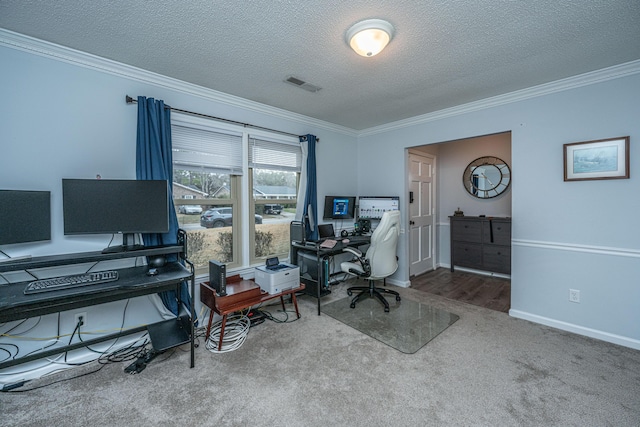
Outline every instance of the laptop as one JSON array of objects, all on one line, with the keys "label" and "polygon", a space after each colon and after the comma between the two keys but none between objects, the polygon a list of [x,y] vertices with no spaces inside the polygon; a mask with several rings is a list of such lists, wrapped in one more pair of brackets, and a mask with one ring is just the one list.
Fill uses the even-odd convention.
[{"label": "laptop", "polygon": [[318,224],[319,241],[322,241],[326,239],[335,239],[335,233],[334,228],[332,223],[327,223],[329,224]]},{"label": "laptop", "polygon": [[318,224],[319,239],[320,247],[323,248],[333,248],[337,243],[334,230],[332,223],[327,224]]}]

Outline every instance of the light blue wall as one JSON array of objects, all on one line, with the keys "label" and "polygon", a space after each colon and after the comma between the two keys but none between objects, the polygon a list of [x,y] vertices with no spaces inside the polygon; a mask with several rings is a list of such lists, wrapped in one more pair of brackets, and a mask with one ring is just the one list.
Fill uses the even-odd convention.
[{"label": "light blue wall", "polygon": [[[357,172],[351,160],[356,157],[357,142],[355,133],[268,107],[245,108],[246,101],[232,99],[228,102],[219,101],[219,94],[165,78],[92,58],[86,58],[77,52],[61,52],[72,59],[62,60],[0,45],[0,94],[0,189],[50,190],[52,206],[52,237],[50,242],[2,246],[2,250],[11,256],[60,254],[100,250],[109,245],[110,236],[64,236],[63,229],[61,179],[66,178],[93,178],[98,174],[107,179],[135,178],[135,156],[137,107],[125,104],[125,95],[155,97],[174,107],[296,134],[315,134],[320,140],[317,149],[318,165],[331,165],[318,169],[318,186],[319,200],[324,200],[324,195],[338,189],[355,194],[357,190]],[[152,297],[140,297],[129,302],[122,301],[65,312],[27,321],[20,330],[23,335],[38,338],[70,334],[74,331],[74,313],[88,312],[85,332],[113,330],[162,320],[163,311]],[[36,361],[27,365],[4,369],[0,384],[35,378],[64,366],[43,361]],[[18,344],[21,354],[28,354],[41,346],[42,342],[21,340]],[[96,353],[75,351],[70,363],[95,359]],[[109,351],[130,343],[127,339],[120,339]],[[5,325],[4,331],[11,330],[17,323]],[[11,277],[12,281],[30,280],[26,278]],[[301,96],[314,96],[301,90]],[[72,273],[60,270],[59,275]],[[108,72],[99,70],[103,65]]]},{"label": "light blue wall", "polygon": [[[512,157],[513,181],[511,190],[513,227],[511,315],[633,347],[640,348],[640,230],[634,223],[634,217],[640,210],[640,176],[638,170],[640,155],[637,145],[640,135],[640,73],[472,112],[363,136],[359,140],[359,192],[365,193],[378,186],[385,192],[406,193],[405,148],[422,144],[430,144],[508,131],[512,132]],[[631,136],[631,179],[572,182],[563,182],[563,144],[623,136]],[[458,182],[440,183],[440,204],[446,204],[447,193],[454,192]],[[568,302],[569,288],[581,290],[581,304]],[[406,264],[394,277],[399,283],[409,280]],[[399,254],[406,259],[407,241],[403,234]],[[439,222],[446,222],[441,211]]]},{"label": "light blue wall", "polygon": [[352,162],[357,150],[355,135],[322,127],[309,120],[305,122],[299,118],[290,121],[283,112],[271,115],[194,95],[181,90],[180,83],[161,80],[157,84],[139,81],[133,71],[132,77],[116,75],[0,46],[0,83],[4,99],[0,106],[0,138],[3,154],[0,158],[0,187],[7,189],[27,189],[50,190],[52,194],[52,239],[50,243],[12,246],[10,250],[12,257],[26,253],[37,255],[102,249],[108,242],[108,236],[90,237],[64,236],[62,223],[61,178],[93,178],[98,174],[107,179],[135,178],[136,106],[125,104],[125,95],[155,97],[174,107],[296,134],[315,134],[320,140],[317,149],[318,164],[331,166],[318,168],[318,186],[319,200],[324,200],[324,195],[339,189],[355,194],[357,189],[357,172]]}]

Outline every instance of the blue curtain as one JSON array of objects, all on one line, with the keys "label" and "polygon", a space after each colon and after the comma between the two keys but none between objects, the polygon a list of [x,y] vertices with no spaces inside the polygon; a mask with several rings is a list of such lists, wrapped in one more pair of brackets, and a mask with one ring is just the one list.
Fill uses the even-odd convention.
[{"label": "blue curtain", "polygon": [[[139,96],[137,100],[138,114],[136,160],[136,178],[140,180],[167,180],[169,190],[169,232],[162,234],[143,234],[143,241],[146,246],[177,244],[178,222],[172,195],[172,163],[170,109],[165,106],[163,101]],[[167,291],[159,294],[165,306],[177,316],[179,312],[178,302],[175,291]],[[187,283],[183,282],[180,288],[180,295],[186,309],[190,311],[190,301]],[[174,257],[170,261],[176,261],[176,255],[171,255]]]},{"label": "blue curtain", "polygon": [[316,136],[309,134],[305,136],[300,136],[300,142],[306,141],[308,149],[307,162],[307,184],[304,203],[303,217],[304,219],[307,239],[318,240],[317,215],[317,189],[316,166]]}]

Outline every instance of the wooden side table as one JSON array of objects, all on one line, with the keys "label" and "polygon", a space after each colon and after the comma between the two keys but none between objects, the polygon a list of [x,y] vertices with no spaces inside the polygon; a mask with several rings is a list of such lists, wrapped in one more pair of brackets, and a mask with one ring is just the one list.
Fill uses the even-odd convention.
[{"label": "wooden side table", "polygon": [[217,349],[221,352],[223,339],[227,318],[229,314],[246,309],[250,307],[275,298],[280,298],[282,304],[283,310],[285,309],[284,296],[291,295],[292,301],[294,305],[297,317],[300,318],[297,302],[296,293],[305,289],[305,285],[303,284],[296,288],[287,290],[276,294],[270,294],[264,291],[252,280],[242,280],[239,275],[227,277],[226,292],[226,296],[219,296],[213,288],[206,282],[200,284],[200,296],[201,302],[209,308],[210,312],[205,337],[205,341],[209,338],[214,312],[222,316],[220,336]]}]

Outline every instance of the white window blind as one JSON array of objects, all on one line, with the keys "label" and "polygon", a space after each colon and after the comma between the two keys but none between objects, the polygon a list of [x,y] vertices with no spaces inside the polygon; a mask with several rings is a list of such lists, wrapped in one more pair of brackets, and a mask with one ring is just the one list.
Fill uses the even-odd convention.
[{"label": "white window blind", "polygon": [[265,169],[297,172],[301,172],[302,154],[301,148],[299,143],[287,143],[270,141],[249,136],[249,166],[258,169]]},{"label": "white window blind", "polygon": [[202,128],[172,124],[172,151],[174,168],[196,171],[205,171],[211,173],[227,173],[233,175],[242,175],[242,134],[220,132]]}]

